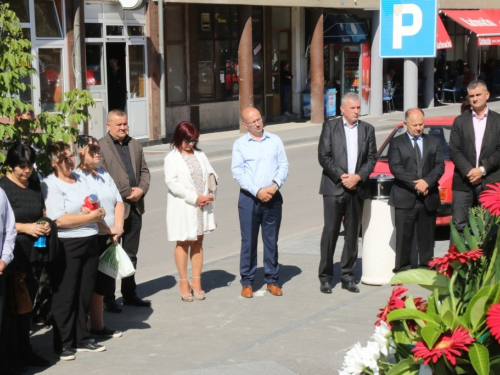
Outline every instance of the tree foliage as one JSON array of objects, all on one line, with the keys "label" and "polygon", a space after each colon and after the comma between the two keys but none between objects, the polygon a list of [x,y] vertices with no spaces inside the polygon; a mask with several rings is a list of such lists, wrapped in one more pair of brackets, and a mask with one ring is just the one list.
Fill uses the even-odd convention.
[{"label": "tree foliage", "polygon": [[[34,111],[33,105],[21,102],[20,93],[34,87],[25,83],[25,79],[36,72],[32,65],[34,57],[31,53],[31,42],[24,37],[18,18],[14,12],[9,9],[9,4],[0,4],[0,149],[5,151],[14,141],[22,141],[33,146],[37,151],[37,170],[42,171],[48,171],[49,160],[43,151],[48,144],[61,140],[67,143],[74,142],[79,132],[77,125],[90,119],[87,108],[95,104],[89,92],[85,90],[74,90],[65,93],[63,102],[56,105],[56,112],[43,112],[35,118],[21,115]],[[0,162],[5,161],[5,154],[0,152]]]}]

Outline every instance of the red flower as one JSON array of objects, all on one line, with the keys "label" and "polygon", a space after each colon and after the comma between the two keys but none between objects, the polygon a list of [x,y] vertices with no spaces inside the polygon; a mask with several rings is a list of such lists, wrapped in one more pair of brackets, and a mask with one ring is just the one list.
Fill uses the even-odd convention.
[{"label": "red flower", "polygon": [[432,349],[429,349],[427,345],[424,341],[415,343],[415,348],[411,349],[416,359],[421,358],[424,360],[424,364],[427,365],[431,360],[435,364],[443,354],[450,361],[452,365],[456,365],[456,357],[461,355],[460,350],[469,351],[469,349],[466,345],[473,344],[474,340],[470,335],[468,330],[460,327],[457,327],[453,333],[449,331],[441,335],[434,345]]},{"label": "red flower", "polygon": [[479,198],[479,202],[481,202],[482,206],[485,210],[489,210],[492,215],[498,216],[500,213],[500,183],[494,184],[488,184],[486,189],[480,194]]},{"label": "red flower", "polygon": [[487,312],[486,324],[489,328],[492,335],[493,336],[500,342],[500,303],[498,304],[492,304],[488,311]]},{"label": "red flower", "polygon": [[457,249],[456,245],[452,245],[449,250],[447,254],[442,258],[438,257],[433,257],[433,261],[429,262],[429,267],[431,268],[436,267],[437,272],[441,273],[449,277],[453,274],[454,268],[452,265],[453,262],[459,262],[462,264],[469,264],[473,261],[479,260],[483,255],[482,249],[476,249],[461,253]]},{"label": "red flower", "polygon": [[408,291],[408,289],[399,284],[396,284],[393,289],[392,293],[386,306],[380,310],[381,312],[376,316],[380,319],[374,325],[378,326],[382,320],[387,323],[387,325],[391,328],[390,322],[387,322],[387,317],[390,311],[397,309],[404,308],[405,306],[404,302],[406,297],[400,299],[400,296]]}]

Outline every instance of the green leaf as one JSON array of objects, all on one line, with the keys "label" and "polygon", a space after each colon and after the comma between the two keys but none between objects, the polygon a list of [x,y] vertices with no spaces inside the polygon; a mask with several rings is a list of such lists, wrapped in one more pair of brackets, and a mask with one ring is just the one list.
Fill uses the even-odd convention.
[{"label": "green leaf", "polygon": [[489,375],[490,371],[489,358],[489,354],[488,349],[484,346],[475,342],[470,348],[469,353],[469,357],[471,361],[472,365],[474,369],[478,375]]},{"label": "green leaf", "polygon": [[467,225],[464,229],[464,236],[467,242],[469,249],[477,249],[478,247],[476,238],[471,235],[470,230],[468,226]]},{"label": "green leaf", "polygon": [[486,304],[489,298],[489,295],[492,288],[488,286],[483,288],[473,297],[469,303],[465,314],[465,318],[471,331],[474,332],[478,326],[484,319],[486,312]]},{"label": "green leaf", "polygon": [[446,275],[439,274],[435,271],[431,270],[419,269],[412,269],[404,272],[400,272],[393,276],[389,283],[392,284],[417,284],[428,289],[439,288],[444,290],[444,291],[448,290],[448,284],[450,279]]},{"label": "green leaf", "polygon": [[439,329],[436,329],[434,325],[434,327],[428,326],[422,328],[420,334],[421,332],[422,337],[429,348],[433,348],[434,345],[437,340],[443,332]]},{"label": "green leaf", "polygon": [[406,359],[401,361],[391,368],[387,374],[388,375],[416,375],[419,373],[420,365],[416,363],[415,362],[412,358],[408,358]]},{"label": "green leaf", "polygon": [[426,313],[416,309],[410,309],[405,308],[401,309],[392,310],[388,315],[387,319],[390,323],[395,320],[406,320],[410,319],[415,320],[419,319],[427,322],[428,321],[436,323],[434,317]]},{"label": "green leaf", "polygon": [[454,223],[450,223],[450,230],[453,241],[453,242],[457,247],[458,251],[462,253],[467,251],[467,249],[461,235],[460,234],[453,224]]},{"label": "green leaf", "polygon": [[475,238],[480,238],[480,234],[479,229],[477,224],[477,220],[475,215],[474,215],[473,211],[470,211],[469,216],[469,225]]}]

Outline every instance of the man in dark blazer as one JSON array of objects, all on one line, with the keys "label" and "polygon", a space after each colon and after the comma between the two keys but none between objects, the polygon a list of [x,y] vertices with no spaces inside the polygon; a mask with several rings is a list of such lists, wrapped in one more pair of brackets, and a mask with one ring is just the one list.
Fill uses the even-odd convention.
[{"label": "man in dark blazer", "polygon": [[[150,174],[140,142],[128,136],[128,125],[126,113],[118,109],[108,112],[107,123],[108,134],[99,140],[101,152],[100,166],[110,173],[123,199],[125,210],[124,232],[122,236],[122,247],[129,256],[135,268],[137,267],[137,260],[142,224],[142,216],[145,212],[144,203],[144,197],[150,186]],[[150,302],[139,298],[136,293],[135,275],[122,279],[121,289],[124,305],[150,306]],[[121,307],[117,304],[114,296],[105,296],[104,305],[105,310],[112,312],[121,312]]]},{"label": "man in dark blazer", "polygon": [[373,170],[376,162],[376,144],[374,126],[359,120],[360,106],[359,94],[347,93],[342,97],[341,105],[342,117],[324,122],[318,145],[318,159],[323,170],[319,193],[323,195],[324,217],[324,226],[321,239],[321,256],[319,268],[320,291],[324,293],[331,293],[331,281],[333,277],[333,257],[342,221],[345,229],[344,246],[341,259],[341,274],[342,288],[355,293],[359,292],[354,279],[354,271],[358,254],[358,239],[363,209],[363,201],[370,197],[369,177]]},{"label": "man in dark blazer", "polygon": [[449,146],[451,160],[455,165],[452,188],[453,192],[452,212],[454,225],[458,231],[462,232],[468,221],[468,212],[471,207],[478,205],[478,197],[487,184],[500,181],[500,114],[488,109],[486,102],[490,98],[485,82],[478,80],[470,82],[467,88],[471,111],[466,111],[455,119],[451,130]]},{"label": "man in dark blazer", "polygon": [[390,195],[389,204],[395,208],[396,240],[396,256],[394,272],[399,272],[411,268],[411,253],[413,238],[416,225],[417,230],[419,258],[419,267],[427,268],[434,254],[434,238],[437,210],[440,203],[438,182],[444,172],[445,165],[439,138],[424,134],[424,112],[419,108],[413,108],[406,111],[405,116],[406,133],[393,139],[389,146],[388,158],[390,170],[395,179]]}]

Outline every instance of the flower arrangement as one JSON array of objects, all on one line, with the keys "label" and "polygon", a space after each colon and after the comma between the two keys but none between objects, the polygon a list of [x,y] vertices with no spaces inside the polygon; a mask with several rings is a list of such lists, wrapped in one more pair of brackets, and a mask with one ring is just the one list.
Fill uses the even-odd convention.
[{"label": "flower arrangement", "polygon": [[[398,273],[389,282],[395,286],[386,306],[379,311],[373,338],[364,349],[359,343],[346,353],[343,368],[339,371],[339,375],[357,375],[361,374],[386,375],[416,375],[425,373],[438,375],[459,374],[477,374],[481,375],[500,374],[500,237],[499,233],[500,219],[500,183],[489,186],[479,197],[482,207],[471,208],[468,222],[461,235],[451,223],[451,233],[454,243],[444,257],[435,257],[429,264],[430,270],[416,269]],[[405,294],[409,291],[403,284],[417,284],[431,292],[425,299]]]}]

